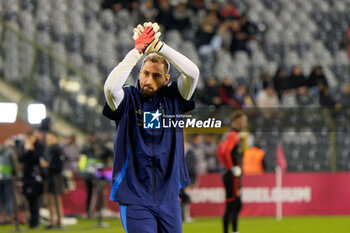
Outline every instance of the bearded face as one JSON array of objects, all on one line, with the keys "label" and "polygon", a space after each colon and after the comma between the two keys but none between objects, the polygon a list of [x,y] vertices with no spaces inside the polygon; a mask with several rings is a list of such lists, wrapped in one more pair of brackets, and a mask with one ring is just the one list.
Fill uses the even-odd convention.
[{"label": "bearded face", "polygon": [[142,97],[147,98],[154,96],[159,89],[167,84],[169,80],[170,75],[165,73],[164,68],[164,64],[160,63],[155,63],[148,61],[143,66],[140,71],[139,75],[140,85],[140,92]]}]

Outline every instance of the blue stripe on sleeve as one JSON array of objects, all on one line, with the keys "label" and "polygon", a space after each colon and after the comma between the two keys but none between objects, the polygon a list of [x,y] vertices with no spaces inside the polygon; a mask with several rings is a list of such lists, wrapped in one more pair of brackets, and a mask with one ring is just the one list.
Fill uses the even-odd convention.
[{"label": "blue stripe on sleeve", "polygon": [[179,191],[182,187],[183,189],[183,187],[181,183],[179,170],[178,171],[179,186]]},{"label": "blue stripe on sleeve", "polygon": [[[181,183],[180,170],[180,166],[179,168],[180,164],[179,162],[177,168],[177,172],[179,183],[179,190],[184,187],[182,185]],[[177,156],[177,145],[175,148],[175,153]]]},{"label": "blue stripe on sleeve", "polygon": [[125,175],[127,168],[128,161],[129,155],[129,148],[127,151],[127,154],[125,162],[121,170],[121,171],[118,176],[114,182],[112,186],[111,191],[109,198],[110,200],[114,201],[114,198],[117,191]]},{"label": "blue stripe on sleeve", "polygon": [[120,202],[119,204],[120,216],[122,223],[122,224],[124,228],[126,233],[128,233],[127,226],[126,211],[126,207],[127,209],[126,205],[121,204]]}]

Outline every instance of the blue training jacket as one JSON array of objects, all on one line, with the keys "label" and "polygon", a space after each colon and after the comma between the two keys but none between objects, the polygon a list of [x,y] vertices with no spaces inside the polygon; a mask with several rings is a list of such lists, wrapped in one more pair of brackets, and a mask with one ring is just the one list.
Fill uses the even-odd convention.
[{"label": "blue training jacket", "polygon": [[[180,120],[182,116],[178,116],[188,111],[193,110],[195,105],[194,100],[187,101],[181,95],[178,89],[176,82],[172,82],[158,90],[155,96],[146,101],[141,98],[139,91],[139,83],[136,87],[132,86],[124,88],[124,97],[116,111],[112,111],[106,103],[103,114],[108,118],[116,122],[117,131],[115,140],[113,173],[112,186],[110,195],[110,199],[124,204],[156,205],[165,201],[178,200],[179,189],[190,184],[189,178],[184,156],[184,141],[183,130],[177,127],[154,129],[144,128],[144,120],[152,121],[148,112],[159,112],[165,115],[174,116],[173,120]],[[158,122],[162,123],[161,116]]]}]

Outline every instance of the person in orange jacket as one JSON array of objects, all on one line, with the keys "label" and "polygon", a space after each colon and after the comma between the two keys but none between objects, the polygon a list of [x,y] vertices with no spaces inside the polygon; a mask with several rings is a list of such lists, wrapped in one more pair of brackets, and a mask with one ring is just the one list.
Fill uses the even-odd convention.
[{"label": "person in orange jacket", "polygon": [[243,160],[243,173],[246,175],[260,175],[264,173],[265,171],[265,162],[264,158],[265,152],[256,144],[251,147],[247,149],[244,151]]}]

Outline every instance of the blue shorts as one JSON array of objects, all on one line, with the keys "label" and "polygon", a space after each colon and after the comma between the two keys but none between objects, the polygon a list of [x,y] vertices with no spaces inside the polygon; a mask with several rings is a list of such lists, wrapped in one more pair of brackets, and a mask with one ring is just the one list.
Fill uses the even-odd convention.
[{"label": "blue shorts", "polygon": [[148,206],[129,204],[124,205],[124,204],[119,203],[120,215],[122,223],[126,233],[182,233],[182,223],[180,201],[169,201],[163,203],[156,206]]}]

